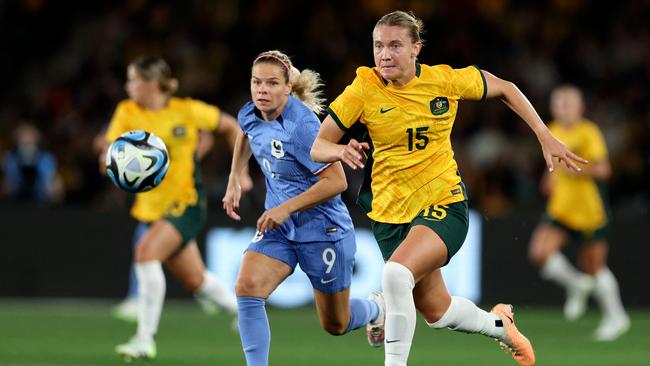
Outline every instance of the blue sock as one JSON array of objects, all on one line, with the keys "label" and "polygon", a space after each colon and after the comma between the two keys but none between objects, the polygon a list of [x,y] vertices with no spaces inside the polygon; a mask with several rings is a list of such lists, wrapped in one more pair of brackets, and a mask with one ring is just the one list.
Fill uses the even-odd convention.
[{"label": "blue sock", "polygon": [[[128,292],[127,296],[134,299],[138,297],[138,283],[135,271],[135,265],[132,263],[130,270],[129,281],[129,285]],[[142,222],[139,222],[134,231],[132,240],[133,252],[133,256],[135,256],[135,252],[137,247],[140,240],[148,230],[148,225]]]},{"label": "blue sock", "polygon": [[380,310],[377,304],[373,301],[362,299],[352,298],[350,301],[350,321],[347,328],[345,334],[351,331],[366,325],[371,321],[375,320],[379,315]]},{"label": "blue sock", "polygon": [[268,365],[268,358],[270,346],[270,329],[267,316],[265,309],[265,299],[254,297],[237,297],[238,311],[238,320],[240,337],[248,366],[264,366]]},{"label": "blue sock", "polygon": [[129,278],[129,285],[128,292],[127,296],[134,299],[138,297],[138,283],[137,278],[135,272],[135,267],[132,263]]}]

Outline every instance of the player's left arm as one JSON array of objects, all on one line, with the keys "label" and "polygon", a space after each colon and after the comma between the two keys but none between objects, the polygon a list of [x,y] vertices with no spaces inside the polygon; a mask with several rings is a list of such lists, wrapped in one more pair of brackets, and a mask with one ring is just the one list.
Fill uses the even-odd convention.
[{"label": "player's left arm", "polygon": [[486,97],[489,98],[497,97],[525,121],[535,134],[540,142],[544,158],[548,167],[549,171],[553,171],[554,167],[553,158],[557,158],[560,163],[564,163],[566,167],[578,171],[582,170],[575,162],[587,164],[587,161],[569,150],[564,143],[560,141],[554,136],[543,122],[536,111],[527,98],[518,88],[515,84],[509,81],[501,79],[484,70],[481,70],[486,82]]},{"label": "player's left arm", "polygon": [[313,207],[330,199],[343,192],[347,189],[347,183],[345,174],[342,166],[340,162],[334,162],[327,166],[317,174],[320,180],[304,192],[263,213],[257,221],[257,228],[260,232],[264,233],[281,225],[286,221],[291,214]]}]

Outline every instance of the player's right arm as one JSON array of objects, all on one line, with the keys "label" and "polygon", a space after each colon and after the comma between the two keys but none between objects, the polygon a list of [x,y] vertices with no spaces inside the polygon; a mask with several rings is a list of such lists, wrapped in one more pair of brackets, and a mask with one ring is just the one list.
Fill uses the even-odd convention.
[{"label": "player's right arm", "polygon": [[126,108],[125,101],[123,101],[118,104],[111,120],[105,133],[100,133],[95,139],[93,144],[98,154],[99,171],[104,175],[106,174],[105,161],[108,146],[123,133],[129,130],[128,125],[128,120],[125,115],[127,113]]},{"label": "player's right arm", "polygon": [[345,132],[349,128],[360,118],[363,112],[365,101],[364,97],[365,79],[370,70],[362,67],[357,69],[356,77],[332,103],[328,109],[328,114],[321,126],[310,152],[311,157],[314,161],[326,163],[340,161],[355,169],[364,167],[364,150],[369,150],[369,143],[361,143],[352,138],[347,145],[338,144]]},{"label": "player's right arm", "polygon": [[338,144],[345,133],[336,123],[332,117],[328,115],[323,122],[311,150],[311,156],[314,161],[319,162],[329,162],[340,161],[346,164],[353,169],[364,168],[364,150],[369,150],[369,144],[365,142],[359,142],[352,138],[347,145]]},{"label": "player's right arm", "polygon": [[[223,134],[227,141],[233,151],[237,148],[236,145],[237,140],[242,132],[236,119],[231,115],[225,112],[221,111],[220,118],[217,128],[217,133]],[[246,159],[243,168],[239,171],[240,173],[239,184],[241,191],[245,193],[249,191],[253,188],[253,181],[249,174],[247,161],[250,155]],[[249,146],[246,138],[246,143],[243,145]]]},{"label": "player's right arm", "polygon": [[235,141],[233,152],[233,159],[231,165],[231,170],[225,195],[223,199],[223,207],[230,218],[237,221],[241,219],[237,212],[242,194],[241,179],[242,173],[248,166],[248,162],[252,154],[252,150],[248,141],[248,138],[241,129],[237,128],[238,132]]}]

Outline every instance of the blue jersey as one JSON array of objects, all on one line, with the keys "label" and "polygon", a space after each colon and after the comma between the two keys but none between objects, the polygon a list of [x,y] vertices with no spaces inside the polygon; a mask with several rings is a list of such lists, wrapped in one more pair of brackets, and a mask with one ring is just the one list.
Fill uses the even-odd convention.
[{"label": "blue jersey", "polygon": [[[317,116],[301,102],[290,95],[282,113],[276,120],[266,121],[258,116],[253,102],[246,103],[238,113],[239,124],[248,138],[253,154],[265,176],[267,192],[265,202],[265,210],[270,209],[306,191],[319,180],[316,174],[329,166],[326,164],[313,162],[310,156],[310,150],[320,128],[320,122]],[[278,228],[287,239],[298,242],[337,241],[353,230],[352,222],[347,208],[338,195],[331,199],[314,207],[292,214],[283,225]]]}]

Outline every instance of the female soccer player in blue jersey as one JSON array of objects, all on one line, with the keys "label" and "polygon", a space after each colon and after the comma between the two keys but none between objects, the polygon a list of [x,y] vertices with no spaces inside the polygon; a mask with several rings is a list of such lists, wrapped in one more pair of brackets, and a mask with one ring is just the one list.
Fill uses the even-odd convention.
[{"label": "female soccer player in blue jersey", "polygon": [[264,212],[257,221],[257,233],[244,255],[236,285],[239,314],[239,326],[242,343],[248,366],[267,365],[270,345],[270,330],[265,309],[266,298],[291,274],[297,263],[309,277],[313,287],[317,310],[322,327],[331,335],[341,335],[383,317],[383,297],[379,294],[371,295],[371,300],[349,299],[349,291],[356,248],[353,225],[346,207],[338,195],[348,187],[341,163],[323,164],[312,162],[309,151],[321,124],[316,114],[322,109],[318,88],[321,84],[318,75],[310,70],[299,71],[293,67],[288,56],[278,51],[268,51],[259,55],[253,62],[251,82],[251,101],[245,104],[239,112],[238,121],[243,131],[237,138],[228,186],[222,205],[230,218],[240,220],[237,211],[241,194],[239,177],[251,155],[255,157],[265,176],[267,191]]}]

